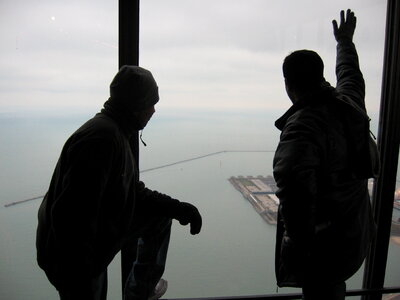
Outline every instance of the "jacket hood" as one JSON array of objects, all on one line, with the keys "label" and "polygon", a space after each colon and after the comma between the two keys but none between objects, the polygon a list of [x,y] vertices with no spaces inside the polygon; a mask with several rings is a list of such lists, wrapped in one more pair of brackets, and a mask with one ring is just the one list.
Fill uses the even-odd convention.
[{"label": "jacket hood", "polygon": [[148,108],[154,105],[159,101],[158,86],[150,71],[140,67],[131,65],[123,65],[110,84],[110,96],[109,101],[114,102],[118,105],[132,112],[140,111]]},{"label": "jacket hood", "polygon": [[158,86],[150,71],[147,70],[138,66],[128,65],[124,65],[120,69],[110,84],[110,97],[104,104],[104,108],[100,111],[116,121],[126,134],[130,136],[134,131],[143,129],[139,123],[137,117],[137,113],[154,105],[159,101]]}]

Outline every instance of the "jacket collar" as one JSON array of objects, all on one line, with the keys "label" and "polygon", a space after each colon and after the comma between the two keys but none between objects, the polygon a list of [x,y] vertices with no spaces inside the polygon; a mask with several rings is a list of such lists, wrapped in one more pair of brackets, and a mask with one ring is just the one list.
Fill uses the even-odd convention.
[{"label": "jacket collar", "polygon": [[295,103],[279,118],[275,121],[275,125],[278,129],[282,131],[288,119],[294,114],[298,111],[304,108],[309,106],[313,106],[324,101],[331,98],[335,91],[335,90],[329,83],[325,81],[320,89],[310,94],[299,100]]},{"label": "jacket collar", "polygon": [[130,111],[130,110],[125,108],[121,105],[117,105],[113,102],[108,100],[104,104],[104,108],[100,112],[108,116],[114,120],[122,130],[128,138],[136,131],[141,129],[138,122],[134,112]]},{"label": "jacket collar", "polygon": [[296,112],[305,106],[304,102],[300,101],[299,101],[295,103],[282,115],[282,116],[275,121],[275,127],[282,131],[288,119]]}]

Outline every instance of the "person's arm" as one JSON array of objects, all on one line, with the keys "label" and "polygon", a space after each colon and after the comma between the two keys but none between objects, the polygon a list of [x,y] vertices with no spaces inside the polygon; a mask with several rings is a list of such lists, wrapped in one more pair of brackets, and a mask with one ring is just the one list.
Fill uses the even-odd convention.
[{"label": "person's arm", "polygon": [[200,232],[202,225],[202,218],[197,208],[193,205],[189,203],[179,201],[157,191],[148,189],[143,182],[140,181],[137,186],[136,192],[137,200],[136,209],[147,211],[150,213],[161,216],[164,216],[178,220],[181,225],[185,225],[190,224],[190,233],[194,235]]},{"label": "person's arm", "polygon": [[340,94],[347,96],[358,105],[361,109],[365,111],[365,104],[364,100],[365,96],[365,82],[359,66],[359,61],[356,49],[353,41],[353,37],[356,26],[356,22],[357,20],[354,14],[351,10],[347,10],[346,15],[344,11],[341,11],[340,16],[340,26],[335,19],[332,22],[334,35],[337,42],[337,53],[336,70],[337,82],[336,91]]}]

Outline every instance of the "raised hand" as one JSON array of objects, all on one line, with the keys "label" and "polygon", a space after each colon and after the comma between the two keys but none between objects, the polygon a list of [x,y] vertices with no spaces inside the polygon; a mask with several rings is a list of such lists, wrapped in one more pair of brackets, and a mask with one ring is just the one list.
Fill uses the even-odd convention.
[{"label": "raised hand", "polygon": [[349,8],[346,13],[346,18],[343,9],[340,13],[340,26],[338,26],[338,24],[336,20],[332,21],[333,25],[333,29],[335,38],[337,42],[345,40],[349,40],[352,41],[356,25],[357,18],[355,16],[354,12],[352,12]]}]

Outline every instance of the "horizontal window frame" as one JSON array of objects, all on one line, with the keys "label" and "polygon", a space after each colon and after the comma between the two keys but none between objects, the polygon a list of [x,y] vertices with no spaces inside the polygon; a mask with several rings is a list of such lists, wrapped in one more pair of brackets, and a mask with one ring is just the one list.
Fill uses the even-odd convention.
[{"label": "horizontal window frame", "polygon": [[[281,300],[302,299],[302,293],[286,293],[284,294],[269,294],[265,295],[243,296],[221,297],[214,297],[192,298],[183,298],[186,300],[275,300],[273,299]],[[354,289],[346,291],[346,297],[362,296],[371,295],[377,296],[381,296],[384,294],[395,294],[400,293],[400,286],[396,287],[392,287],[377,289]],[[182,300],[179,298],[168,298],[165,300]]]}]

